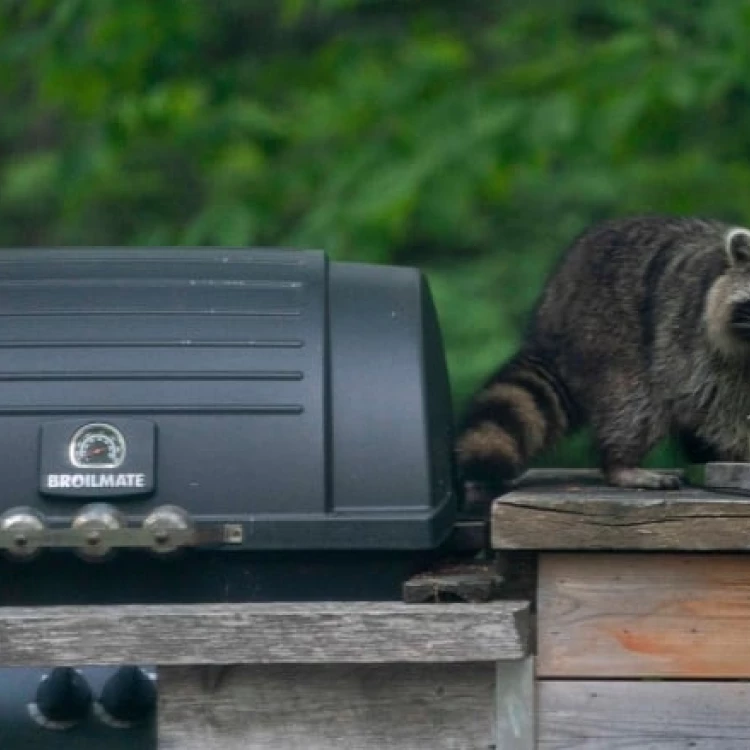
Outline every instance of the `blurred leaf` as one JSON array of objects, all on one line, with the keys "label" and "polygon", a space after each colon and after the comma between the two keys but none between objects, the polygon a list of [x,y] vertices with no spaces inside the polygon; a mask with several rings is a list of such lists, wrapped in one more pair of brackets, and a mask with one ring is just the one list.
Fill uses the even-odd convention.
[{"label": "blurred leaf", "polygon": [[[750,195],[750,48],[746,43],[750,6],[745,0],[698,0],[684,5],[668,0],[568,0],[539,4],[460,0],[280,0],[218,0],[214,4],[183,0],[10,0],[0,5],[0,237],[4,244],[256,244],[324,248],[335,258],[419,265],[429,272],[444,328],[457,405],[515,347],[549,268],[570,240],[591,222],[625,213],[680,211],[746,222]],[[562,446],[548,460],[581,463],[591,459],[586,435]],[[655,451],[653,461],[671,455],[669,446]]]},{"label": "blurred leaf", "polygon": [[36,201],[42,196],[47,197],[51,192],[59,165],[59,154],[55,152],[37,152],[30,156],[7,165],[2,175],[2,185],[0,189],[0,197],[3,202],[12,203],[19,203]]}]

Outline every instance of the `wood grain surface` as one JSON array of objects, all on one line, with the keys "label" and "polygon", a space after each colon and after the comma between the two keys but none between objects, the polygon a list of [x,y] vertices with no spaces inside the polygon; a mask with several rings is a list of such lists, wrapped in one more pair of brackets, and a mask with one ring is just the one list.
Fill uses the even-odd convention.
[{"label": "wood grain surface", "polygon": [[750,746],[750,684],[734,682],[725,683],[601,681],[545,681],[539,684],[539,750],[747,750]]},{"label": "wood grain surface", "polygon": [[[200,667],[171,667],[160,670],[159,738],[161,750],[363,750],[488,750],[495,745],[495,665],[486,663],[473,664],[373,665],[261,665],[230,668],[219,682],[209,687]],[[502,745],[503,750],[531,750],[531,745]]]},{"label": "wood grain surface", "polygon": [[749,678],[750,670],[750,555],[588,554],[552,553],[542,555],[539,564],[538,613],[538,651],[537,672],[540,677],[611,678],[636,677],[715,678]]},{"label": "wood grain surface", "polygon": [[52,607],[0,609],[0,666],[109,664],[130,663],[173,665],[177,664],[433,662],[493,661],[525,657],[528,649],[528,604],[523,602],[424,604],[354,602],[334,603]]},{"label": "wood grain surface", "polygon": [[502,550],[613,550],[737,551],[750,549],[750,496],[724,491],[712,491],[689,487],[678,490],[628,490],[605,485],[598,472],[586,470],[568,471],[539,470],[530,472],[514,490],[496,499],[492,507],[491,530],[492,547]]}]

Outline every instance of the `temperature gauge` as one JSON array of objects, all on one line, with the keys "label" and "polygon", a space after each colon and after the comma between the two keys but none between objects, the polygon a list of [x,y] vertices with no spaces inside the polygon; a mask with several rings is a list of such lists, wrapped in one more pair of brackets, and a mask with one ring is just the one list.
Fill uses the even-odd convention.
[{"label": "temperature gauge", "polygon": [[85,425],[76,431],[71,440],[69,449],[70,463],[77,468],[117,468],[124,462],[126,451],[126,445],[125,440],[121,432],[111,425],[97,423]]}]

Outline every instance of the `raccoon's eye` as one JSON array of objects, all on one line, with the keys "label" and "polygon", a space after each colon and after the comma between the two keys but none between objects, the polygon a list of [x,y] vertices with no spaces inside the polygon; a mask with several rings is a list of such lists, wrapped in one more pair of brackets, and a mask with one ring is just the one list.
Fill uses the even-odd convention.
[{"label": "raccoon's eye", "polygon": [[750,340],[750,299],[733,305],[730,318],[730,326],[733,332],[744,339]]}]

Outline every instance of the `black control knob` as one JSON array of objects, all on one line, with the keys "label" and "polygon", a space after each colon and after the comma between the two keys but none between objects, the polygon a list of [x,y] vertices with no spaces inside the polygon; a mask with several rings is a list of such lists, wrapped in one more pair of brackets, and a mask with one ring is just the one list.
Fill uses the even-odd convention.
[{"label": "black control knob", "polygon": [[37,688],[35,706],[40,722],[55,727],[65,728],[85,719],[91,710],[92,702],[92,692],[85,678],[75,669],[68,667],[58,667],[51,670],[49,674],[44,677]]},{"label": "black control knob", "polygon": [[145,720],[151,716],[156,709],[157,695],[156,686],[143,669],[135,666],[125,666],[118,669],[105,683],[99,699],[99,705],[106,718],[117,724],[128,726]]}]

